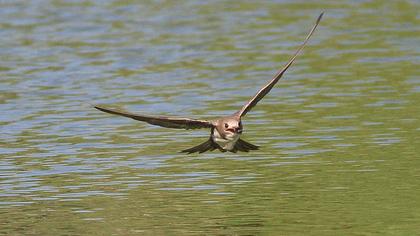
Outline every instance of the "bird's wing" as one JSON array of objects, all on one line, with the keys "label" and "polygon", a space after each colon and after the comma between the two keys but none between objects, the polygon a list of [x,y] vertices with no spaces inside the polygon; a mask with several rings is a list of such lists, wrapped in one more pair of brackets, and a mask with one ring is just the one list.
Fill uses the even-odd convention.
[{"label": "bird's wing", "polygon": [[287,69],[291,66],[294,61],[299,53],[304,47],[309,39],[312,35],[319,23],[324,13],[321,13],[312,29],[311,30],[302,44],[295,53],[289,61],[282,69],[277,72],[273,79],[258,91],[236,114],[237,116],[241,117],[243,116],[249,111],[267,94],[268,94],[273,87],[283,75]]},{"label": "bird's wing", "polygon": [[150,124],[170,128],[187,129],[210,128],[214,126],[213,122],[204,120],[199,120],[186,118],[170,117],[158,116],[142,115],[130,113],[113,109],[110,109],[99,106],[93,106],[98,110],[112,114],[118,115],[134,119],[135,120],[146,122]]}]

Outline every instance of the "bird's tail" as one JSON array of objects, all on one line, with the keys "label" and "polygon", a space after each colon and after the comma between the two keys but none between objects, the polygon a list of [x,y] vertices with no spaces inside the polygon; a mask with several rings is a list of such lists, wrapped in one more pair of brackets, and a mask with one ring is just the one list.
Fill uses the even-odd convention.
[{"label": "bird's tail", "polygon": [[183,150],[181,152],[189,154],[194,153],[196,152],[201,153],[208,151],[212,151],[216,149],[217,149],[217,147],[215,143],[213,142],[211,138],[208,139],[208,140],[203,143],[200,144],[191,148]]},{"label": "bird's tail", "polygon": [[239,151],[248,152],[251,150],[258,150],[259,148],[259,146],[254,145],[245,141],[241,139],[239,139],[236,143],[233,150],[234,150],[233,152]]}]

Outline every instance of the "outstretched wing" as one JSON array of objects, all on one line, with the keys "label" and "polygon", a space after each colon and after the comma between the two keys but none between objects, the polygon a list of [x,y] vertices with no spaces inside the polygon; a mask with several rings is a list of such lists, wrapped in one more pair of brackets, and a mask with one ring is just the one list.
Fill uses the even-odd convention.
[{"label": "outstretched wing", "polygon": [[113,109],[110,109],[99,106],[93,106],[98,110],[112,114],[118,115],[134,119],[135,120],[146,122],[150,124],[169,128],[186,129],[211,128],[215,125],[210,121],[202,120],[198,120],[186,118],[168,117],[160,116],[156,116],[142,115],[130,113]]},{"label": "outstretched wing", "polygon": [[295,53],[286,65],[280,70],[277,73],[272,80],[257,92],[241,109],[241,110],[236,113],[239,117],[243,116],[249,111],[267,94],[268,94],[273,87],[283,75],[285,72],[292,64],[301,50],[303,49],[309,39],[312,35],[319,23],[324,13],[321,13],[312,29],[311,30],[302,44]]}]

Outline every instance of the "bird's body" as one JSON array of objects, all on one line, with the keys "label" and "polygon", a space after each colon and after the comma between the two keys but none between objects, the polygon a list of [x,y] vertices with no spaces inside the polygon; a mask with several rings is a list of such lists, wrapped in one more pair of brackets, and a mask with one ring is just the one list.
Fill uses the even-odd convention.
[{"label": "bird's body", "polygon": [[238,111],[232,115],[213,120],[201,120],[186,118],[182,118],[158,116],[141,115],[113,109],[106,108],[99,106],[94,107],[104,112],[127,117],[154,125],[170,128],[187,129],[208,128],[212,129],[208,140],[194,147],[181,151],[188,153],[211,151],[217,149],[223,152],[235,152],[240,151],[247,152],[251,150],[255,150],[260,147],[249,143],[240,138],[243,128],[241,118],[249,112],[274,86],[292,64],[296,58],[298,54],[303,48],[313,33],[322,17],[323,12],[319,17],[303,43],[285,66],[264,86]]},{"label": "bird's body", "polygon": [[233,150],[242,132],[242,125],[239,118],[239,122],[237,117],[235,117],[226,117],[217,121],[218,126],[212,130],[211,137],[214,142],[220,147],[224,150],[231,151]]},{"label": "bird's body", "polygon": [[235,133],[227,135],[224,137],[215,129],[214,129],[211,135],[212,140],[220,147],[225,150],[230,151],[232,151],[233,150],[236,143],[240,137],[241,134]]}]

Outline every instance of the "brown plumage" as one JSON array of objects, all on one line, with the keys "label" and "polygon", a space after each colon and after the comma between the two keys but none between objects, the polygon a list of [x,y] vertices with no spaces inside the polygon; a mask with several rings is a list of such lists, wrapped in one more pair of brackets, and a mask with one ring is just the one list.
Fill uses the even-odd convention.
[{"label": "brown plumage", "polygon": [[112,114],[118,115],[134,119],[135,120],[142,121],[150,124],[164,127],[168,128],[185,129],[211,128],[213,127],[213,123],[209,121],[192,119],[186,118],[168,117],[164,116],[156,116],[142,115],[130,113],[125,111],[121,111],[114,109],[105,108],[100,106],[95,106],[96,109]]},{"label": "brown plumage", "polygon": [[211,121],[177,117],[155,116],[135,114],[123,111],[113,109],[105,108],[101,106],[95,106],[96,109],[112,114],[118,115],[149,123],[150,124],[168,128],[185,129],[211,128],[211,134],[208,140],[196,146],[182,151],[186,153],[200,153],[217,149],[223,152],[229,151],[232,152],[239,152],[237,151],[247,152],[259,149],[259,147],[240,139],[243,127],[242,126],[241,118],[247,114],[274,86],[283,75],[288,68],[292,65],[299,53],[305,46],[309,39],[312,35],[319,23],[324,13],[321,13],[313,27],[302,44],[284,67],[276,73],[276,75],[264,86],[238,111],[232,115],[224,117]]}]

